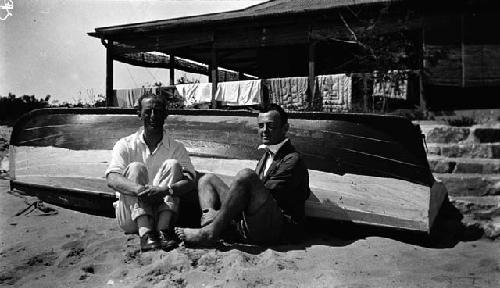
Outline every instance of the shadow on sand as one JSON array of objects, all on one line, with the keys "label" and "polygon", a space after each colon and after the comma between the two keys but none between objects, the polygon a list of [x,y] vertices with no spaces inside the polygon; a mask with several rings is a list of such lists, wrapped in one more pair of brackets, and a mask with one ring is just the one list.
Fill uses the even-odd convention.
[{"label": "shadow on sand", "polygon": [[[303,250],[314,245],[324,245],[334,247],[340,247],[349,245],[359,240],[374,236],[391,239],[412,245],[430,248],[452,248],[460,242],[477,240],[483,236],[484,231],[476,226],[465,226],[461,221],[463,217],[457,209],[446,198],[435,221],[430,234],[387,227],[380,227],[343,221],[337,221],[314,218],[308,218],[303,239],[294,243],[284,245],[266,246],[249,245],[228,241],[217,247],[218,250],[225,251],[236,249],[252,254],[258,254],[270,248],[280,252],[296,250]],[[199,227],[199,221],[201,214],[199,206],[195,201],[186,201],[178,218],[177,226],[184,227]],[[113,218],[115,211],[111,210],[105,215],[84,209],[79,209],[56,203],[51,204],[89,214]],[[11,191],[7,193],[28,195],[20,191]]]},{"label": "shadow on sand", "polygon": [[320,244],[327,245],[338,246],[343,241],[348,244],[358,240],[373,236],[391,239],[413,245],[429,248],[452,248],[460,242],[477,240],[483,236],[483,230],[475,226],[465,226],[461,221],[463,217],[457,209],[446,199],[443,204],[435,221],[430,234],[424,232],[410,231],[386,227],[379,227],[348,222],[329,221],[318,219],[310,219],[308,225],[308,233],[305,242],[306,246]]},{"label": "shadow on sand", "polygon": [[294,250],[303,250],[314,245],[323,245],[335,247],[340,247],[349,245],[359,240],[369,237],[377,237],[388,238],[408,244],[437,249],[452,248],[460,242],[477,240],[483,236],[483,230],[476,226],[465,226],[461,221],[463,217],[457,209],[446,199],[443,204],[435,221],[430,234],[424,232],[410,231],[386,227],[379,227],[342,221],[336,221],[312,218],[307,219],[305,237],[299,242],[290,244],[265,247],[260,246],[235,243],[220,245],[218,249],[224,251],[235,249],[252,254],[258,254],[270,248],[276,251],[283,252]]}]

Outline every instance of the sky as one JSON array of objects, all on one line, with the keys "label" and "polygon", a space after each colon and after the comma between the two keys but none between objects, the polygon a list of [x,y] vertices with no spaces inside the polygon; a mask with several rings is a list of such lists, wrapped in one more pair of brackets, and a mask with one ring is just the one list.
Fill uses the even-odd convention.
[{"label": "sky", "polygon": [[[241,9],[264,1],[260,0],[123,0],[13,0],[12,16],[0,22],[0,96],[6,96],[9,92],[18,96],[25,95],[34,95],[38,98],[43,98],[47,95],[51,95],[51,99],[61,102],[91,101],[96,94],[105,94],[105,49],[99,39],[88,36],[87,32],[93,32],[96,27],[108,26],[149,21]],[[114,61],[114,89],[148,86],[160,81],[165,84],[169,83],[169,69],[155,69],[132,66]],[[175,77],[185,76],[206,82],[208,77],[176,71]],[[0,19],[4,14],[5,10],[1,10]],[[0,0],[1,4],[8,0]]]}]

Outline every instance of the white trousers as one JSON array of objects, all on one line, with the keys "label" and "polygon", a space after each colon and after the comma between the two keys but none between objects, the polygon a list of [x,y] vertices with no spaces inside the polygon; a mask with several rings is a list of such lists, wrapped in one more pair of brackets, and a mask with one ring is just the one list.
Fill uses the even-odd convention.
[{"label": "white trousers", "polygon": [[[120,195],[119,200],[114,203],[116,216],[119,226],[124,232],[133,234],[138,232],[138,227],[135,220],[140,216],[147,215],[151,217],[155,223],[160,212],[168,210],[178,214],[179,204],[179,198],[168,195],[163,199],[163,202],[151,204],[140,201],[138,197],[126,195]],[[154,186],[163,186],[170,185],[177,182],[183,178],[182,167],[176,159],[167,159],[156,174],[152,184]],[[147,167],[142,163],[138,162],[133,162],[127,166],[124,176],[138,184],[145,185],[149,183]]]}]

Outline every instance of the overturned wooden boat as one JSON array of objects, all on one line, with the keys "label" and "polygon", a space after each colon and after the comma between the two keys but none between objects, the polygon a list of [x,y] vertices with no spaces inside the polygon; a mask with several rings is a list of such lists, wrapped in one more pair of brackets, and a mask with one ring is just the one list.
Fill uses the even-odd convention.
[{"label": "overturned wooden boat", "polygon": [[[442,183],[435,180],[429,168],[419,127],[404,118],[392,116],[356,114],[306,113],[290,113],[290,125],[289,136],[293,144],[303,155],[310,172],[310,185],[312,193],[306,204],[306,216],[355,222],[429,232],[447,192]],[[106,186],[104,174],[111,156],[112,147],[118,139],[135,132],[142,125],[134,110],[114,108],[75,109],[54,108],[33,111],[25,115],[15,124],[10,142],[11,187],[36,196],[47,202],[102,215],[114,215],[112,203],[116,200],[115,193]],[[198,171],[218,173],[227,182],[242,168],[254,168],[261,155],[256,149],[258,145],[256,113],[244,111],[206,110],[172,110],[166,121],[166,128],[173,137],[184,143],[191,155],[193,163]],[[186,201],[197,202],[192,199]]]}]

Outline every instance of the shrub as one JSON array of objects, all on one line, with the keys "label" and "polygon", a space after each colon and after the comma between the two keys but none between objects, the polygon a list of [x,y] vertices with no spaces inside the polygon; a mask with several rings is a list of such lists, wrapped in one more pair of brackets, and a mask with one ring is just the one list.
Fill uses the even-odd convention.
[{"label": "shrub", "polygon": [[43,99],[36,99],[34,95],[24,95],[21,97],[15,97],[17,96],[9,92],[9,95],[5,97],[0,97],[0,122],[8,125],[12,125],[20,116],[32,110],[37,109],[49,107],[50,94]]}]

